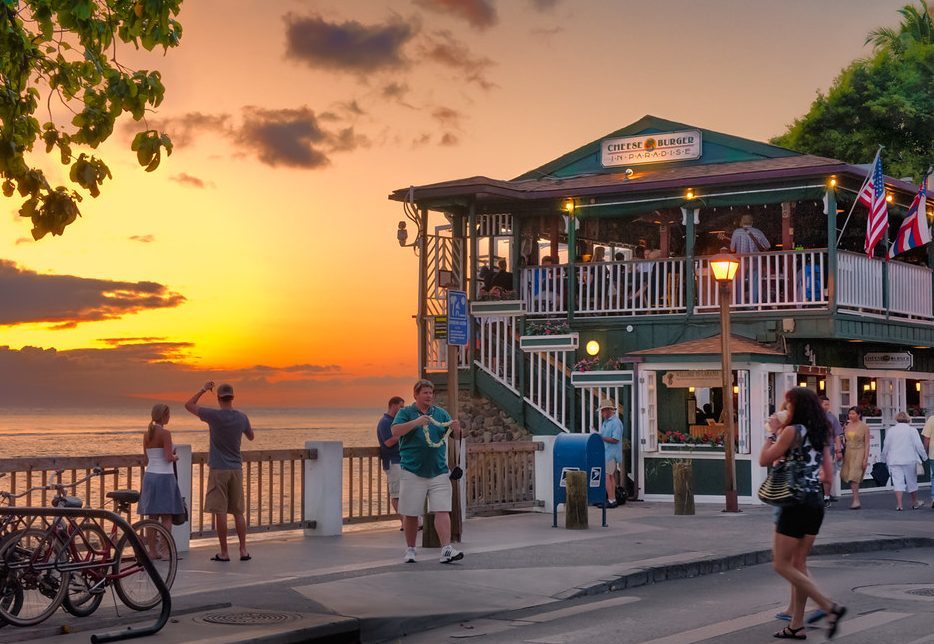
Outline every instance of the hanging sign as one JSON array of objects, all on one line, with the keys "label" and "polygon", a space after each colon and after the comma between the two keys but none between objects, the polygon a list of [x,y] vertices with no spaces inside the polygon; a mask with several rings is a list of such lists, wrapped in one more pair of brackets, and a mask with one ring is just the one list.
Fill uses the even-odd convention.
[{"label": "hanging sign", "polygon": [[688,130],[674,132],[606,139],[601,142],[601,159],[603,167],[627,166],[654,163],[662,163],[698,159],[702,154],[702,139],[700,130]]},{"label": "hanging sign", "polygon": [[865,353],[863,360],[865,368],[870,369],[881,369],[908,370],[912,368],[913,364],[913,355],[909,352],[875,352],[875,353]]},{"label": "hanging sign", "polygon": [[682,371],[668,371],[662,377],[662,382],[669,388],[685,388],[689,387],[706,388],[716,388],[722,386],[721,370],[684,370]]}]

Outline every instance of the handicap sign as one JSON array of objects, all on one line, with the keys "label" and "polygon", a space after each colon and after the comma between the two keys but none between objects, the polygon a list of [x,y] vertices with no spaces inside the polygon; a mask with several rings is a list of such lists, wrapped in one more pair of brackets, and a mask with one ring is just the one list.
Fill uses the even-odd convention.
[{"label": "handicap sign", "polygon": [[447,342],[450,345],[465,346],[468,344],[468,322],[467,295],[465,291],[457,290],[448,290],[447,309],[448,324],[447,335]]},{"label": "handicap sign", "polygon": [[601,483],[602,467],[592,467],[590,473],[590,482],[589,484],[591,488],[597,488],[601,487]]},{"label": "handicap sign", "polygon": [[560,483],[560,487],[566,487],[567,485],[566,481],[567,473],[570,471],[581,471],[576,467],[564,467],[561,471]]}]

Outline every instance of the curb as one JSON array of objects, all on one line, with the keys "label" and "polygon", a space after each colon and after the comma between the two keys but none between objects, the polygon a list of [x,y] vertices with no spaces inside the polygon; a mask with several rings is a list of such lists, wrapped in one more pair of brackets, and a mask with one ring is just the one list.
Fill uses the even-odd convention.
[{"label": "curb", "polygon": [[[719,573],[773,561],[771,549],[767,549],[683,563],[637,569],[633,572],[585,586],[578,587],[556,595],[555,599],[572,599],[674,580],[684,579]],[[815,545],[811,554],[815,556],[839,554],[852,554],[894,549],[934,547],[934,538],[920,537],[902,537],[871,540],[837,542]]]}]

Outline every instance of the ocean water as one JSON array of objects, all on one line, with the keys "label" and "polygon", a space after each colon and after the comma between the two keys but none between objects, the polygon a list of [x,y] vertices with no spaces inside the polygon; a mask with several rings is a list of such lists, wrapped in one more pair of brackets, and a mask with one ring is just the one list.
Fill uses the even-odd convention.
[{"label": "ocean water", "polygon": [[[149,423],[149,408],[128,409],[50,409],[0,408],[0,458],[137,454],[142,452],[142,435]],[[363,408],[343,409],[303,408],[276,409],[272,408],[242,409],[249,416],[256,436],[254,441],[243,441],[242,450],[282,449],[303,448],[307,440],[340,440],[345,446],[360,447],[377,446],[375,427],[384,410]],[[191,444],[193,451],[206,451],[208,447],[207,425],[190,414],[181,406],[174,406],[168,427],[176,444]]]}]

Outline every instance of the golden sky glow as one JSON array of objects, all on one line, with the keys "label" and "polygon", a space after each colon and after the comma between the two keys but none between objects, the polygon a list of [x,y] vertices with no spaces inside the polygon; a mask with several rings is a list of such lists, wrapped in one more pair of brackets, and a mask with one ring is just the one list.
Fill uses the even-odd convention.
[{"label": "golden sky glow", "polygon": [[[185,29],[180,47],[163,56],[126,52],[122,60],[135,67],[161,69],[168,93],[152,120],[176,125],[191,114],[227,116],[223,128],[195,127],[155,173],[144,173],[128,149],[133,130],[120,129],[101,150],[114,175],[97,199],[85,198],[82,218],[62,236],[31,242],[28,222],[15,216],[19,201],[8,198],[0,225],[1,258],[31,272],[126,282],[151,281],[186,299],[177,307],[149,309],[53,331],[48,323],[0,326],[1,342],[15,352],[25,346],[67,350],[113,348],[104,339],[147,338],[182,344],[181,375],[152,386],[135,383],[123,393],[133,396],[193,391],[207,376],[252,382],[255,404],[310,406],[377,405],[393,394],[407,395],[415,370],[416,257],[394,241],[402,206],[385,198],[391,189],[472,175],[510,178],[648,114],[759,140],[780,133],[851,59],[870,53],[861,43],[873,27],[897,24],[901,0],[676,1],[667,3],[593,0],[463,2],[464,13],[432,11],[433,2],[226,0],[187,0],[179,19]],[[349,68],[288,54],[287,27],[313,18],[329,26],[355,21],[367,28],[396,24],[411,30],[400,49],[402,65]],[[316,168],[270,165],[266,150],[245,142],[245,122],[259,113],[305,109],[332,135],[350,127],[355,138],[314,144],[329,162]],[[255,364],[274,368],[269,375],[246,374]],[[321,376],[290,368],[296,364],[322,368]],[[304,378],[305,386],[282,389],[280,383]],[[46,165],[53,180],[62,177],[61,167]],[[494,6],[495,17],[476,12]]]}]

